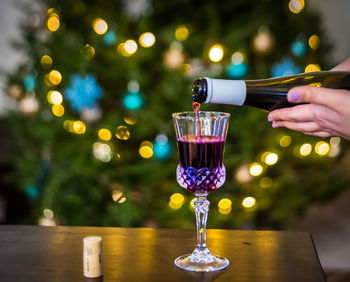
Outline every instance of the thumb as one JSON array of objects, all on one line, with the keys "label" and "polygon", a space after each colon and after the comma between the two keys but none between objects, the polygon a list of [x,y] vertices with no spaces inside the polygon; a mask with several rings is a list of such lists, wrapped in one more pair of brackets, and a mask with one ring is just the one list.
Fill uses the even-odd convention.
[{"label": "thumb", "polygon": [[344,99],[343,94],[344,90],[338,89],[332,89],[320,87],[306,86],[296,87],[291,89],[288,93],[287,98],[290,103],[313,103],[320,104],[326,106],[335,106],[342,103],[343,99]]}]

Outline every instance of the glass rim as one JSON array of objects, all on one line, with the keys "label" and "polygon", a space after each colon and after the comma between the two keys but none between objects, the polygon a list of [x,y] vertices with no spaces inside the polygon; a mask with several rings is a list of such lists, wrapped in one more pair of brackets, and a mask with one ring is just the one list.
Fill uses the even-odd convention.
[{"label": "glass rim", "polygon": [[[181,112],[177,112],[172,114],[172,117],[175,118],[196,118],[196,113],[193,111],[185,111]],[[214,114],[213,115],[212,117],[225,117],[230,118],[231,115],[230,114],[225,112],[207,111],[199,111],[199,114],[204,113]]]}]

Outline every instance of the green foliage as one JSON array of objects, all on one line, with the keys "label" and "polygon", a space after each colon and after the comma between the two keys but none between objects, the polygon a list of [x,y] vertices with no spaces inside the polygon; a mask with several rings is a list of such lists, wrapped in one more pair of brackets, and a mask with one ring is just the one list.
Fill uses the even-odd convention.
[{"label": "green foliage", "polygon": [[[37,84],[35,94],[41,106],[36,114],[28,116],[19,111],[11,112],[7,118],[10,126],[14,151],[10,161],[16,166],[15,182],[25,191],[26,187],[36,185],[40,192],[39,197],[31,200],[34,207],[26,220],[35,224],[44,208],[51,208],[60,224],[75,225],[132,226],[194,227],[193,213],[188,207],[193,196],[182,190],[176,182],[175,171],[178,160],[175,135],[170,113],[191,109],[191,85],[194,77],[207,75],[225,78],[225,68],[230,61],[232,53],[239,50],[244,53],[249,67],[247,79],[270,77],[272,65],[289,55],[301,68],[310,63],[317,63],[324,67],[329,63],[326,59],[329,45],[320,28],[318,17],[306,9],[298,14],[292,14],[288,9],[288,1],[270,0],[212,1],[179,0],[173,1],[152,1],[152,13],[140,16],[138,20],[131,19],[125,11],[125,2],[97,0],[84,1],[54,0],[42,0],[40,4],[47,8],[40,13],[42,23],[38,26],[23,25],[23,40],[16,43],[27,53],[27,60],[18,67],[17,71],[9,75],[9,85],[20,84],[31,69],[37,71]],[[251,226],[258,228],[282,228],[288,225],[313,202],[328,202],[349,184],[349,177],[342,172],[340,158],[321,157],[315,154],[302,158],[294,153],[302,143],[308,142],[314,144],[320,140],[281,129],[272,129],[266,121],[266,113],[253,109],[203,105],[203,110],[217,110],[231,112],[231,118],[225,153],[225,163],[227,170],[227,180],[223,187],[211,195],[211,213],[209,217],[209,227],[222,228],[233,228]],[[65,114],[62,118],[51,115],[51,106],[46,99],[47,91],[55,89],[64,94],[72,74],[94,74],[105,93],[98,103],[102,113],[101,119],[93,122],[86,122],[87,130],[82,136],[64,131],[63,121],[83,119],[81,115],[73,111],[68,102],[64,99]],[[188,39],[182,42],[185,63],[190,63],[195,59],[199,60],[201,69],[200,73],[185,74],[183,67],[169,69],[164,62],[164,56],[175,39],[174,32],[179,25],[186,25],[190,32]],[[93,143],[99,141],[97,133],[100,128],[107,128],[114,132],[118,125],[125,125],[130,129],[131,138],[125,141],[116,139],[114,135],[108,144],[113,148],[113,156],[110,162],[105,163],[95,159],[92,154]],[[236,182],[235,173],[245,163],[260,162],[260,156],[265,150],[279,153],[279,162],[273,167],[264,167],[263,174],[244,184]],[[122,100],[130,80],[137,80],[145,99],[145,106],[136,112],[138,120],[134,126],[126,124],[123,117],[128,113],[122,105]],[[141,141],[147,140],[154,141],[159,133],[166,134],[174,149],[168,160],[143,159],[138,152]],[[138,37],[148,30],[156,35],[156,44],[150,48],[143,48],[139,45],[136,53],[129,57],[124,57],[117,52],[117,45],[130,38],[138,42]],[[306,55],[301,58],[294,57],[290,50],[291,43],[300,35],[306,38],[315,33],[322,39],[319,48],[314,51],[309,48]],[[269,53],[261,54],[253,48],[252,42],[261,26],[269,27],[275,42]],[[95,33],[92,28],[92,21],[98,17],[102,17],[117,34],[117,42],[111,46],[104,44],[102,36]],[[41,67],[40,60],[45,53],[53,58],[53,68],[62,74],[62,82],[56,87],[51,87],[44,83],[44,77],[51,70]],[[48,8],[55,8],[60,18],[60,28],[54,32],[47,31],[45,14]],[[207,55],[210,47],[217,42],[225,46],[224,60],[216,64],[210,62]],[[176,192],[184,193],[185,202],[179,210],[171,210],[168,205],[170,195]],[[233,211],[225,216],[218,212],[217,203],[224,197],[231,198]],[[248,211],[243,208],[241,202],[245,196],[254,196],[257,201],[256,207]],[[126,197],[125,203],[117,203],[112,200],[111,193],[117,186]],[[90,44],[95,50],[95,57],[88,61],[81,52],[85,44]],[[283,149],[279,144],[279,139],[284,133],[292,136],[292,145]],[[272,179],[272,187],[262,189],[259,183],[265,175]],[[25,12],[30,16],[35,12],[28,6]],[[120,160],[115,156],[120,153]]]}]

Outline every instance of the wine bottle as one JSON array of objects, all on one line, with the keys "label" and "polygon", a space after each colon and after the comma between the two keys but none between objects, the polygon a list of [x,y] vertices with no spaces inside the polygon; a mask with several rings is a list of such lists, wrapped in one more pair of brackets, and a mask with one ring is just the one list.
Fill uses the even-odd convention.
[{"label": "wine bottle", "polygon": [[225,104],[241,106],[250,106],[270,111],[279,108],[289,107],[294,105],[287,102],[287,94],[290,89],[297,86],[307,85],[337,89],[345,89],[350,90],[350,72],[338,71],[321,71],[273,78],[257,80],[231,80],[204,78],[196,79],[193,84],[192,91],[192,102],[204,103]]}]

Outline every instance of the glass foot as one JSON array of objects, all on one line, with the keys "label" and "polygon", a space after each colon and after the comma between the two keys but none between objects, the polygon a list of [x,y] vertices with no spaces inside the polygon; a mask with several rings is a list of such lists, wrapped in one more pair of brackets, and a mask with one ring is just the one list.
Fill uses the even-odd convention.
[{"label": "glass foot", "polygon": [[211,255],[205,259],[198,259],[198,256],[194,257],[193,254],[188,254],[179,257],[175,259],[174,263],[178,268],[189,271],[202,272],[209,272],[218,271],[223,269],[229,266],[229,262],[226,258],[216,255]]}]

